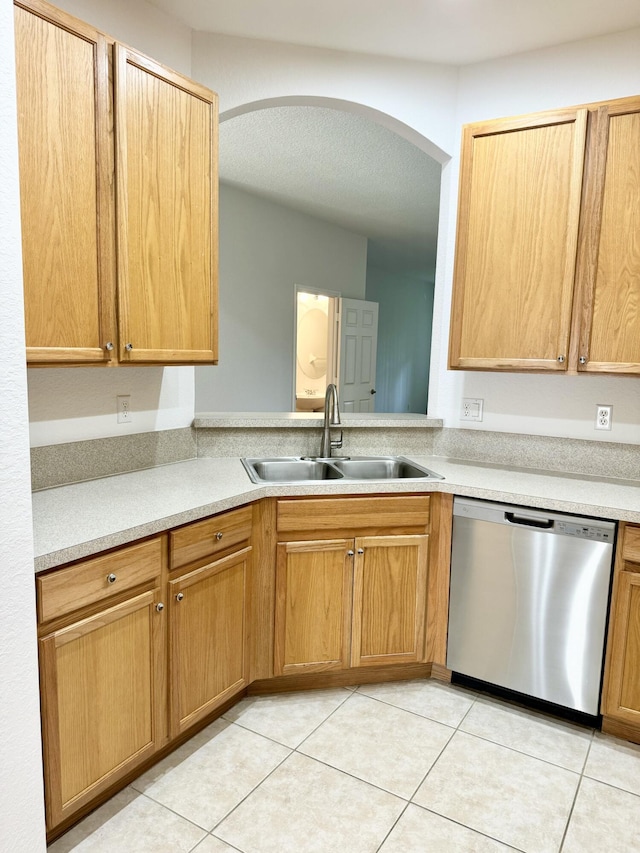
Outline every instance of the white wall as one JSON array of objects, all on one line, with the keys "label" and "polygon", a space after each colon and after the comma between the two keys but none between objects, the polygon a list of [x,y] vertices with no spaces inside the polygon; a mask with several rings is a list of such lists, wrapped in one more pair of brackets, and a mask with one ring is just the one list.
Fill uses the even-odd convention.
[{"label": "white wall", "polygon": [[[343,100],[379,112],[379,121],[412,141],[420,134],[437,147],[427,151],[440,162],[444,162],[443,153],[451,150],[455,138],[454,109],[458,70],[453,67],[322,49],[302,47],[281,43],[196,32],[193,36],[192,68],[194,77],[219,93],[221,115],[253,102],[277,100],[284,98],[311,98]],[[396,122],[405,123],[405,134]],[[390,124],[385,117],[396,120]]]},{"label": "white wall", "polygon": [[[141,367],[107,368],[28,369],[28,377],[31,444],[36,446],[190,426],[194,413],[194,367]],[[143,0],[56,0],[59,7],[161,62],[186,74],[191,75],[191,30]],[[118,425],[116,417],[116,397],[120,394],[130,394],[133,419],[130,425]]]},{"label": "white wall", "polygon": [[133,48],[145,53],[154,59],[186,75],[191,75],[191,29],[144,0],[70,0],[56,0],[55,5]]},{"label": "white wall", "polygon": [[15,65],[12,3],[0,3],[0,143],[0,316],[2,320],[2,357],[0,365],[0,504],[2,508],[0,532],[0,564],[2,568],[2,595],[0,599],[0,624],[2,631],[0,656],[0,850],[16,853],[37,853],[45,850],[36,636],[35,595],[29,466],[28,425],[26,398],[26,370],[24,364],[24,334],[20,226],[16,213],[19,207],[15,89]]},{"label": "white wall", "polygon": [[[436,299],[430,392],[430,412],[444,418],[446,425],[621,442],[640,443],[640,395],[637,377],[575,376],[478,373],[446,370],[450,300],[455,238],[455,203],[442,211],[438,268],[438,291]],[[640,90],[640,32],[638,28],[631,31],[469,66],[461,68],[457,115],[458,150],[461,126],[468,122],[638,94]],[[459,420],[462,397],[484,398],[484,421],[472,426]],[[613,405],[613,427],[611,432],[595,431],[595,406],[600,403]],[[450,177],[450,200],[457,195],[459,159],[458,151],[446,171]]]},{"label": "white wall", "polygon": [[363,299],[365,291],[367,242],[366,238],[233,187],[221,185],[220,201],[220,359],[217,367],[196,367],[196,411],[291,411],[293,390],[295,285],[335,291],[345,296]]}]

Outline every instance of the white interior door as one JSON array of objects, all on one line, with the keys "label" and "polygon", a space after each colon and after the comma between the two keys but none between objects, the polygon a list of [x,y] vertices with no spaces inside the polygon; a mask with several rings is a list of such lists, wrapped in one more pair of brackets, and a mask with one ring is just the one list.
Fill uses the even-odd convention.
[{"label": "white interior door", "polygon": [[342,298],[340,302],[339,394],[340,409],[345,412],[375,412],[375,386],[378,314],[378,303],[361,300]]}]

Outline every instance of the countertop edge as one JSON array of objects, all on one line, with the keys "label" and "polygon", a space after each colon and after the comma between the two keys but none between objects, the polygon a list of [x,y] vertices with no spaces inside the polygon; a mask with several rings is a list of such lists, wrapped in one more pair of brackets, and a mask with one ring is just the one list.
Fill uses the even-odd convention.
[{"label": "countertop edge", "polygon": [[[128,495],[133,484],[144,497],[144,489],[161,489],[164,475],[160,469],[146,469],[151,481],[143,486],[138,482],[145,472],[134,472],[34,493],[34,532],[41,526],[55,532],[52,542],[42,530],[41,552],[36,548],[34,564],[37,573],[171,529],[267,497],[386,494],[440,492],[583,515],[640,523],[640,484],[633,481],[602,481],[532,469],[515,471],[491,465],[491,470],[467,461],[407,454],[408,458],[445,475],[445,480],[427,480],[328,482],[298,485],[253,485],[242,468],[243,476],[239,476],[240,461],[213,458],[174,463],[163,470],[184,473],[184,503],[166,513],[153,515],[143,522],[126,526],[126,508],[120,508],[109,490],[119,489]],[[56,538],[66,538],[59,528],[66,514],[78,506],[88,515],[85,522],[81,516],[64,546],[51,547]],[[190,476],[202,493],[204,476],[205,497],[188,505]],[[94,523],[97,517],[101,523],[101,534],[82,539],[78,532]],[[102,508],[111,505],[114,523],[105,523],[100,515]],[[221,482],[206,479],[219,470]],[[233,476],[231,485],[224,483],[224,476]],[[163,502],[161,493],[157,502]]]}]

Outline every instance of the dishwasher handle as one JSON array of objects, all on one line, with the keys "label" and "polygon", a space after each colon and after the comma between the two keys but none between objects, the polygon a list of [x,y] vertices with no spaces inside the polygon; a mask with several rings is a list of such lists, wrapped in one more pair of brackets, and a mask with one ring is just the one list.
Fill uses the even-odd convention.
[{"label": "dishwasher handle", "polygon": [[505,511],[504,516],[505,520],[512,524],[516,524],[541,529],[552,529],[555,523],[553,519],[541,519],[517,515],[513,512]]}]

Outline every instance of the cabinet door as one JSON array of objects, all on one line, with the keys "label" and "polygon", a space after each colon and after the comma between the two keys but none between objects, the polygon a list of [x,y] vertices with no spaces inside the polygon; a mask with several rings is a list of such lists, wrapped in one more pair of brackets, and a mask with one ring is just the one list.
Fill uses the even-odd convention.
[{"label": "cabinet door", "polygon": [[353,559],[353,539],[339,539],[281,543],[277,544],[274,670],[275,675],[348,668],[349,660]]},{"label": "cabinet door", "polygon": [[364,537],[355,539],[356,549],[354,583],[351,665],[356,666],[419,662],[423,660],[426,607],[428,550],[428,535],[397,536]]},{"label": "cabinet door", "polygon": [[113,202],[111,180],[113,165],[113,142],[109,132],[110,99],[107,44],[103,36],[89,26],[43,3],[20,2],[14,6],[15,22],[21,210],[27,361],[36,364],[88,364],[108,361],[112,351],[105,346],[115,340],[115,253],[113,241]]},{"label": "cabinet door", "polygon": [[169,629],[170,633],[170,674],[171,736],[177,735],[208,714],[246,686],[248,661],[247,648],[247,600],[249,564],[251,551],[250,547],[191,572],[169,583],[170,597]]},{"label": "cabinet door", "polygon": [[589,144],[589,169],[585,194],[586,205],[583,215],[584,222],[580,250],[580,265],[583,311],[578,354],[578,369],[584,371],[618,373],[640,373],[640,97],[619,101],[599,109],[593,118]]},{"label": "cabinet door", "polygon": [[163,742],[166,730],[166,706],[164,666],[164,615],[156,611],[158,592],[149,591],[41,638],[39,642],[45,761],[45,785],[48,828],[54,827],[103,790],[150,757]]},{"label": "cabinet door", "polygon": [[117,172],[118,295],[120,334],[120,360],[125,363],[211,363],[217,359],[217,280],[217,163],[213,160],[217,145],[217,96],[211,91],[121,45],[115,45],[116,156]]},{"label": "cabinet door", "polygon": [[449,364],[452,368],[491,370],[566,370],[567,364],[586,131],[587,109],[553,112],[465,126],[463,136]]},{"label": "cabinet door", "polygon": [[623,722],[640,725],[640,572],[630,571],[621,571],[618,576],[612,620],[611,647],[609,654],[609,668],[606,691],[603,702],[603,713]]}]

